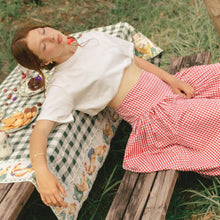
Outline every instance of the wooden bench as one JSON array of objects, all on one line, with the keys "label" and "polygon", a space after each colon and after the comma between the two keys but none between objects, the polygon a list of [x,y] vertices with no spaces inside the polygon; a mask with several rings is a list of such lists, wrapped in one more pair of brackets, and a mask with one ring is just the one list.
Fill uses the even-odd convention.
[{"label": "wooden bench", "polygon": [[[145,173],[134,173],[126,171],[123,178],[112,204],[107,215],[106,220],[140,220],[138,219],[147,220],[160,220],[165,219],[167,210],[169,205],[170,201],[175,185],[179,172],[174,170],[169,170],[143,174]],[[183,68],[187,68],[191,66],[198,65],[206,64],[210,63],[211,58],[211,54],[207,50],[207,52],[189,56],[177,58],[172,59],[169,69],[169,73],[174,74]]]},{"label": "wooden bench", "polygon": [[[156,220],[165,218],[168,207],[176,181],[179,172],[172,170],[163,171],[146,174],[139,174],[126,171],[117,193],[106,218],[108,220],[126,219],[130,220],[143,219]],[[0,183],[0,219],[9,220],[15,220],[28,200],[34,189],[34,185],[29,182],[23,182],[19,183]],[[207,64],[210,59],[210,52],[206,52],[196,55],[194,55],[181,58],[176,58],[172,60],[169,70],[172,74],[185,67],[189,67],[195,65]]]},{"label": "wooden bench", "polygon": [[17,218],[21,211],[23,207],[26,203],[31,195],[34,189],[35,188],[33,184],[29,182],[19,182],[17,183],[1,183],[0,186],[0,219],[3,220],[14,220]]}]

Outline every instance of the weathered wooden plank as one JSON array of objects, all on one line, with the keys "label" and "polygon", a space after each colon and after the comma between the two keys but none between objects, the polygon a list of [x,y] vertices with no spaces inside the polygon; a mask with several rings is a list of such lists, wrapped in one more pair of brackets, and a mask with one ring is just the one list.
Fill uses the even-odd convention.
[{"label": "weathered wooden plank", "polygon": [[211,57],[212,59],[211,52],[209,51],[208,51],[201,53],[197,54],[196,60],[196,64],[194,65],[203,65],[210,64],[211,62]]},{"label": "weathered wooden plank", "polygon": [[166,214],[170,201],[176,182],[178,176],[178,172],[174,170],[168,170],[166,171],[159,171],[157,175],[156,179],[154,183],[153,188],[148,201],[143,215],[142,220],[152,220],[150,219],[160,220],[165,219]]},{"label": "weathered wooden plank", "polygon": [[204,0],[204,2],[206,6],[208,12],[213,22],[217,32],[220,38],[220,0]]},{"label": "weathered wooden plank", "polygon": [[19,214],[21,210],[26,203],[27,201],[34,189],[34,185],[32,183],[28,182],[23,182],[19,183],[14,183],[4,198],[1,202],[0,207],[0,219],[9,220],[15,220]]},{"label": "weathered wooden plank", "polygon": [[156,202],[156,207],[158,207],[160,209],[162,206],[162,215],[161,217],[165,219],[166,214],[172,195],[176,182],[179,172],[178,172],[174,170],[168,170],[164,172],[166,173],[165,174],[163,184],[160,182],[155,181],[155,184],[160,184],[159,191]]},{"label": "weathered wooden plank", "polygon": [[129,204],[124,215],[123,220],[140,219],[143,213],[144,208],[151,193],[151,190],[155,179],[157,175],[157,172],[152,172],[154,173],[144,174],[145,173],[140,174],[129,202]]},{"label": "weathered wooden plank", "polygon": [[106,220],[117,220],[122,219],[122,217],[127,207],[127,205],[129,201],[135,187],[139,175],[138,173],[134,173],[127,171],[126,171],[117,192],[112,204],[106,217]]},{"label": "weathered wooden plank", "polygon": [[[152,191],[150,195],[150,197],[146,205],[143,218],[142,219],[150,220],[153,215],[154,215],[156,210],[155,209],[157,198],[158,197],[161,185],[163,184],[166,173],[166,171],[159,171],[156,179],[157,183],[153,185]],[[159,207],[162,208],[164,207]],[[172,181],[171,179],[170,181]]]},{"label": "weathered wooden plank", "polygon": [[210,51],[206,51],[206,52],[201,53],[188,56],[182,57],[176,58],[178,57],[174,57],[172,60],[168,70],[169,73],[174,74],[178,72],[179,71],[184,68],[188,68],[192,66],[199,65],[207,64],[210,63],[211,59],[211,55]]},{"label": "weathered wooden plank", "polygon": [[13,183],[1,183],[0,186],[0,204],[10,189],[12,187]]}]

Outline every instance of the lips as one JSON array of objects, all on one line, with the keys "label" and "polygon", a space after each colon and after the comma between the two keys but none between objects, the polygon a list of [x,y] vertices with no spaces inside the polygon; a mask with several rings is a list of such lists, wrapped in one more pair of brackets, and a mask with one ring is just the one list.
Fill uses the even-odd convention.
[{"label": "lips", "polygon": [[59,33],[57,39],[59,45],[62,41],[62,37]]}]

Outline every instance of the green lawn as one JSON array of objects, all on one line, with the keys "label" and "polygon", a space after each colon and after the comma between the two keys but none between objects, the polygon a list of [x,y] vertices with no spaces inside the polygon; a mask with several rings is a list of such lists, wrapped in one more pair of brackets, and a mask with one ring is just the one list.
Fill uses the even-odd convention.
[{"label": "green lawn", "polygon": [[[19,28],[27,24],[48,24],[67,33],[72,33],[100,26],[104,26],[116,23],[120,21],[128,22],[145,35],[164,50],[161,67],[167,70],[172,57],[189,55],[208,50],[212,52],[212,63],[220,62],[220,40],[210,19],[202,0],[104,0],[77,0],[67,1],[55,0],[51,1],[43,0],[39,1],[17,0],[0,0],[0,5],[1,9],[0,14],[0,69],[0,81],[3,81],[10,71],[14,68],[16,64],[13,59],[10,50],[10,44],[15,31]],[[220,219],[216,216],[220,213],[219,183],[217,179],[212,179],[208,180],[192,173],[181,173],[176,185],[169,209],[167,215],[167,219]],[[124,172],[122,168],[123,153],[130,130],[130,126],[123,121],[112,143],[112,147],[104,165],[100,171],[89,198],[85,203],[78,218],[82,220],[93,219],[104,219],[118,186]],[[26,219],[45,220],[56,219],[50,210],[42,204],[37,193],[35,192],[24,209],[19,219],[22,220]]]}]

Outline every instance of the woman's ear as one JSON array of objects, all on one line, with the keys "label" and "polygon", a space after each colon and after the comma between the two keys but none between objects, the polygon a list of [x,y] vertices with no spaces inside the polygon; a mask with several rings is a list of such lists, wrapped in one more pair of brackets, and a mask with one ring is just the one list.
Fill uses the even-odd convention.
[{"label": "woman's ear", "polygon": [[56,64],[56,62],[51,59],[51,61],[42,61],[41,59],[40,64],[40,68],[45,69],[51,70]]},{"label": "woman's ear", "polygon": [[43,65],[47,65],[53,63],[53,61],[51,60],[49,61],[43,61]]}]

